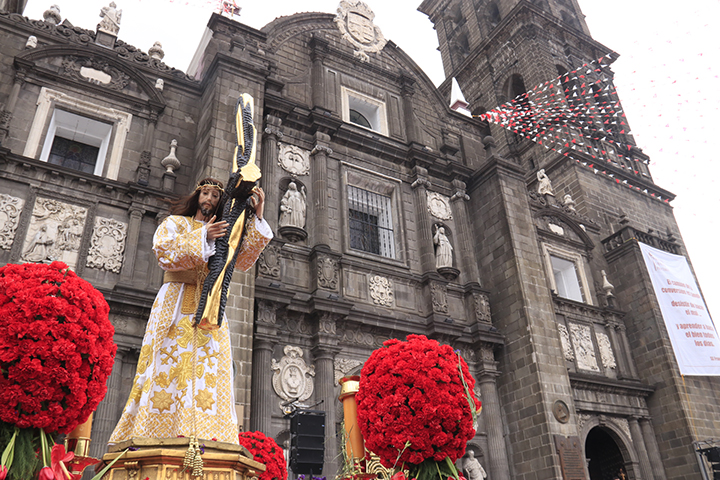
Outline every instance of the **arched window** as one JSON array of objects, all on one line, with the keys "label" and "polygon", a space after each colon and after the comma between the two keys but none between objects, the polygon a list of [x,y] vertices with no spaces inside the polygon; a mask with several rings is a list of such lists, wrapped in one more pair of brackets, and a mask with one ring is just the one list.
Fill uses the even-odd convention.
[{"label": "arched window", "polygon": [[350,122],[367,128],[372,130],[372,126],[365,116],[356,110],[350,108],[349,113],[349,118]]}]

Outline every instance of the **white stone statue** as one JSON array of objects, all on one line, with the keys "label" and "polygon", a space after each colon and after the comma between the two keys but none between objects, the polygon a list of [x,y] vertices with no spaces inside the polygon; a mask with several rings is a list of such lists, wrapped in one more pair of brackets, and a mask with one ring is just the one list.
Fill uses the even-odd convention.
[{"label": "white stone statue", "polygon": [[42,262],[51,259],[52,251],[52,246],[54,242],[54,239],[50,237],[47,231],[47,225],[42,225],[34,236],[23,255],[22,259],[29,262]]},{"label": "white stone statue", "polygon": [[572,198],[571,194],[566,194],[563,198],[563,203],[571,212],[575,213],[576,211],[575,205],[576,203]]},{"label": "white stone statue", "polygon": [[538,185],[538,193],[541,195],[549,195],[554,196],[553,188],[550,180],[546,174],[544,169],[540,169],[537,173]]},{"label": "white stone statue", "polygon": [[38,42],[37,37],[36,37],[32,35],[30,36],[29,36],[26,42],[25,48],[28,49],[33,49],[37,47]]},{"label": "white stone statue", "polygon": [[161,91],[163,91],[164,87],[164,81],[162,78],[158,78],[156,81],[155,88]]},{"label": "white stone statue", "polygon": [[288,189],[281,200],[279,226],[281,227],[288,226],[300,228],[304,228],[306,215],[306,191],[304,185],[299,192],[294,181],[288,184]]},{"label": "white stone statue", "polygon": [[436,268],[438,269],[446,267],[453,267],[453,248],[445,232],[444,227],[438,227],[436,224],[436,229],[434,237],[434,243],[436,246]]},{"label": "white stone statue", "polygon": [[122,10],[118,10],[115,2],[111,2],[108,7],[103,7],[100,13],[101,21],[98,25],[98,29],[102,31],[113,35],[117,35],[119,31],[122,14]]},{"label": "white stone statue", "polygon": [[463,466],[468,476],[468,480],[483,480],[487,477],[487,473],[479,462],[476,458],[473,450],[468,450],[468,458],[465,459]]}]

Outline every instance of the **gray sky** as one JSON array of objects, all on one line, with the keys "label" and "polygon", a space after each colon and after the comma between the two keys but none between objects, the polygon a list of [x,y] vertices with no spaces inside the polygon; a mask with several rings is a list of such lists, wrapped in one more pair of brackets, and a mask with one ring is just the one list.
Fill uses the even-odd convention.
[{"label": "gray sky", "polygon": [[[715,252],[720,234],[720,192],[718,186],[720,163],[715,160],[711,147],[720,112],[720,43],[716,40],[720,24],[720,0],[693,0],[678,8],[678,3],[643,0],[578,0],[594,38],[622,55],[612,66],[616,74],[616,85],[637,143],[651,158],[651,171],[656,184],[676,194],[677,198],[672,204],[699,283],[716,325],[720,324],[720,255]],[[160,40],[166,53],[164,63],[185,71],[213,9],[213,3],[205,0],[115,0],[123,13],[119,37],[124,41],[147,52],[155,40]],[[416,10],[421,0],[365,0],[376,14],[375,21],[385,36],[406,51],[423,69],[436,86],[444,80],[436,35],[428,18]],[[281,0],[248,2],[236,0],[243,10],[237,20],[258,29],[277,17],[304,11],[335,13],[340,0]],[[29,0],[25,16],[41,20],[43,11],[53,3],[58,3],[62,16],[77,26],[93,30],[99,20],[99,11],[111,0]]]}]

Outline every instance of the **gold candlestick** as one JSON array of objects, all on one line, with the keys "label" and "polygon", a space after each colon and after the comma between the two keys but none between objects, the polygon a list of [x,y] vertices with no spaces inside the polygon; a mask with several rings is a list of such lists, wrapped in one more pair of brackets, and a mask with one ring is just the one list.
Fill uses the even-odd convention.
[{"label": "gold candlestick", "polygon": [[364,458],[365,454],[364,445],[364,441],[360,431],[357,419],[357,405],[355,396],[359,389],[359,376],[346,376],[339,380],[341,387],[341,392],[339,399],[343,404],[345,429],[347,438],[346,449],[348,460],[358,461]]},{"label": "gold candlestick", "polygon": [[77,455],[75,456],[85,457],[89,456],[89,452],[91,432],[92,427],[93,413],[91,413],[86,422],[75,427],[75,429],[68,434],[65,439],[65,447],[68,452],[72,451]]}]

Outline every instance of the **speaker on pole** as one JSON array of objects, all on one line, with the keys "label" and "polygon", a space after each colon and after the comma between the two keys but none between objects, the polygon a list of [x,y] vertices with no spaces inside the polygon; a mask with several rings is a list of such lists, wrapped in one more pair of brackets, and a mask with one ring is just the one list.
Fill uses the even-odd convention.
[{"label": "speaker on pole", "polygon": [[290,463],[291,468],[295,474],[304,474],[321,475],[324,461],[325,417],[325,411],[303,410],[297,410],[291,418],[291,440]]}]

